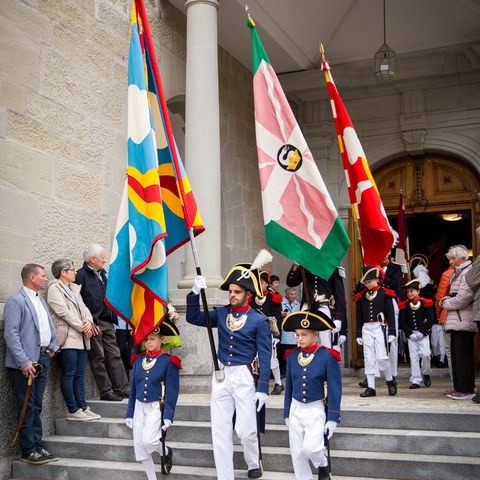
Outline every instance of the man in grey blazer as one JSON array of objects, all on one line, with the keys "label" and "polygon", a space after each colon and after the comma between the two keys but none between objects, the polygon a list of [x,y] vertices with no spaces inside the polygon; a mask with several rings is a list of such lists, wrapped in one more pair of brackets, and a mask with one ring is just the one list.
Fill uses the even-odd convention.
[{"label": "man in grey blazer", "polygon": [[22,452],[21,461],[33,464],[41,464],[59,460],[44,448],[42,437],[42,426],[40,417],[50,361],[58,348],[56,344],[55,329],[44,300],[39,296],[38,292],[45,288],[48,280],[43,267],[36,264],[28,264],[23,267],[21,274],[23,287],[8,299],[4,308],[4,335],[6,346],[6,357],[5,364],[11,375],[15,390],[19,418],[25,399],[29,377],[33,378],[29,397],[20,433],[20,445]]}]

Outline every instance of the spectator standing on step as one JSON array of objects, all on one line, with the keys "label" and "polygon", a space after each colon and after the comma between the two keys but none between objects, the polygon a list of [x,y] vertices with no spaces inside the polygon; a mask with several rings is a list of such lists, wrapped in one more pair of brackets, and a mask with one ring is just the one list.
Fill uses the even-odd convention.
[{"label": "spectator standing on step", "polygon": [[99,334],[91,338],[91,348],[88,353],[91,369],[102,400],[113,401],[120,401],[129,396],[129,388],[128,379],[122,361],[119,348],[117,343],[113,324],[117,324],[117,315],[109,309],[105,302],[105,295],[108,275],[104,267],[106,261],[104,248],[97,244],[90,244],[83,253],[84,264],[77,272],[75,283],[81,286],[80,293],[86,306],[90,310],[94,323],[98,326]]},{"label": "spectator standing on step", "polygon": [[[286,351],[296,348],[298,344],[294,332],[287,332],[282,329],[281,334],[281,341],[279,345],[279,352],[278,356],[282,375],[285,376],[286,372],[286,362],[285,355]],[[285,288],[285,296],[282,302],[282,317],[284,318],[289,314],[300,310],[300,304],[296,299],[297,293],[296,289],[292,287]]]},{"label": "spectator standing on step", "polygon": [[[22,452],[21,461],[32,464],[38,465],[58,460],[58,458],[51,454],[45,449],[42,437],[42,427],[41,416],[43,400],[50,362],[58,348],[56,342],[55,329],[46,304],[39,294],[47,285],[48,280],[43,266],[36,264],[27,264],[22,268],[21,275],[23,287],[8,299],[4,307],[4,336],[6,347],[5,365],[11,376],[17,401],[17,412],[20,421],[23,404],[26,408],[19,432],[20,447]],[[31,383],[28,401],[25,401],[29,383]]]},{"label": "spectator standing on step", "polygon": [[80,293],[80,287],[74,283],[76,276],[76,270],[71,259],[60,259],[53,262],[51,269],[54,279],[48,285],[46,297],[47,303],[56,331],[56,336],[61,367],[60,387],[68,410],[67,420],[87,421],[101,419],[100,415],[94,413],[87,405],[85,398],[84,373],[87,357],[87,352],[90,348],[90,340],[97,332],[90,312],[83,302]]},{"label": "spectator standing on step", "polygon": [[471,400],[475,395],[474,337],[478,330],[473,318],[473,305],[474,293],[468,285],[465,277],[467,272],[472,268],[472,263],[469,259],[468,251],[464,245],[457,245],[450,248],[447,253],[447,257],[454,270],[450,277],[450,291],[448,295],[440,300],[440,306],[447,310],[445,333],[450,336],[451,357],[454,391],[446,396],[455,400]]}]

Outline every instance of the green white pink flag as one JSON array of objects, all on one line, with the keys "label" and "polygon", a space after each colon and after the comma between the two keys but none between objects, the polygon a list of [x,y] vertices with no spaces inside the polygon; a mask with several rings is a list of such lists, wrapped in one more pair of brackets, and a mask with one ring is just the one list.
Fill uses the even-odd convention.
[{"label": "green white pink flag", "polygon": [[248,23],[252,36],[253,56],[253,79],[257,148],[265,228],[267,244],[274,249],[310,271],[325,279],[329,278],[344,256],[350,244],[348,237],[309,148],[294,116],[278,79],[256,31],[253,19],[249,18]]}]

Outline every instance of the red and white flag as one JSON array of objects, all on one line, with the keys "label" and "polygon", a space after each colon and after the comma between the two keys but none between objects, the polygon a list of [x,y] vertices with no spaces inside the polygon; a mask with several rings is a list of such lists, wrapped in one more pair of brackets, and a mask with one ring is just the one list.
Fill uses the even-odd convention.
[{"label": "red and white flag", "polygon": [[361,241],[363,253],[363,260],[365,265],[379,265],[389,253],[392,247],[394,239],[381,198],[372,175],[364,152],[347,111],[339,95],[330,72],[329,64],[324,60],[322,64],[322,70],[324,71],[330,98],[332,110],[336,128],[338,141],[347,183],[349,196],[355,221],[359,221]]}]

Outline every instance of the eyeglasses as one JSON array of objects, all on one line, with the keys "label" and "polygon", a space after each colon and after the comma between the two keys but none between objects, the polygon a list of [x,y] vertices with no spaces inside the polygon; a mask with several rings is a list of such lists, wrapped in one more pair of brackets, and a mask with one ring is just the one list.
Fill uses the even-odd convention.
[{"label": "eyeglasses", "polygon": [[306,333],[295,333],[295,338],[305,338],[313,334],[313,332],[310,332]]},{"label": "eyeglasses", "polygon": [[76,272],[76,269],[74,268],[69,268],[64,270],[65,272],[72,271]]}]

